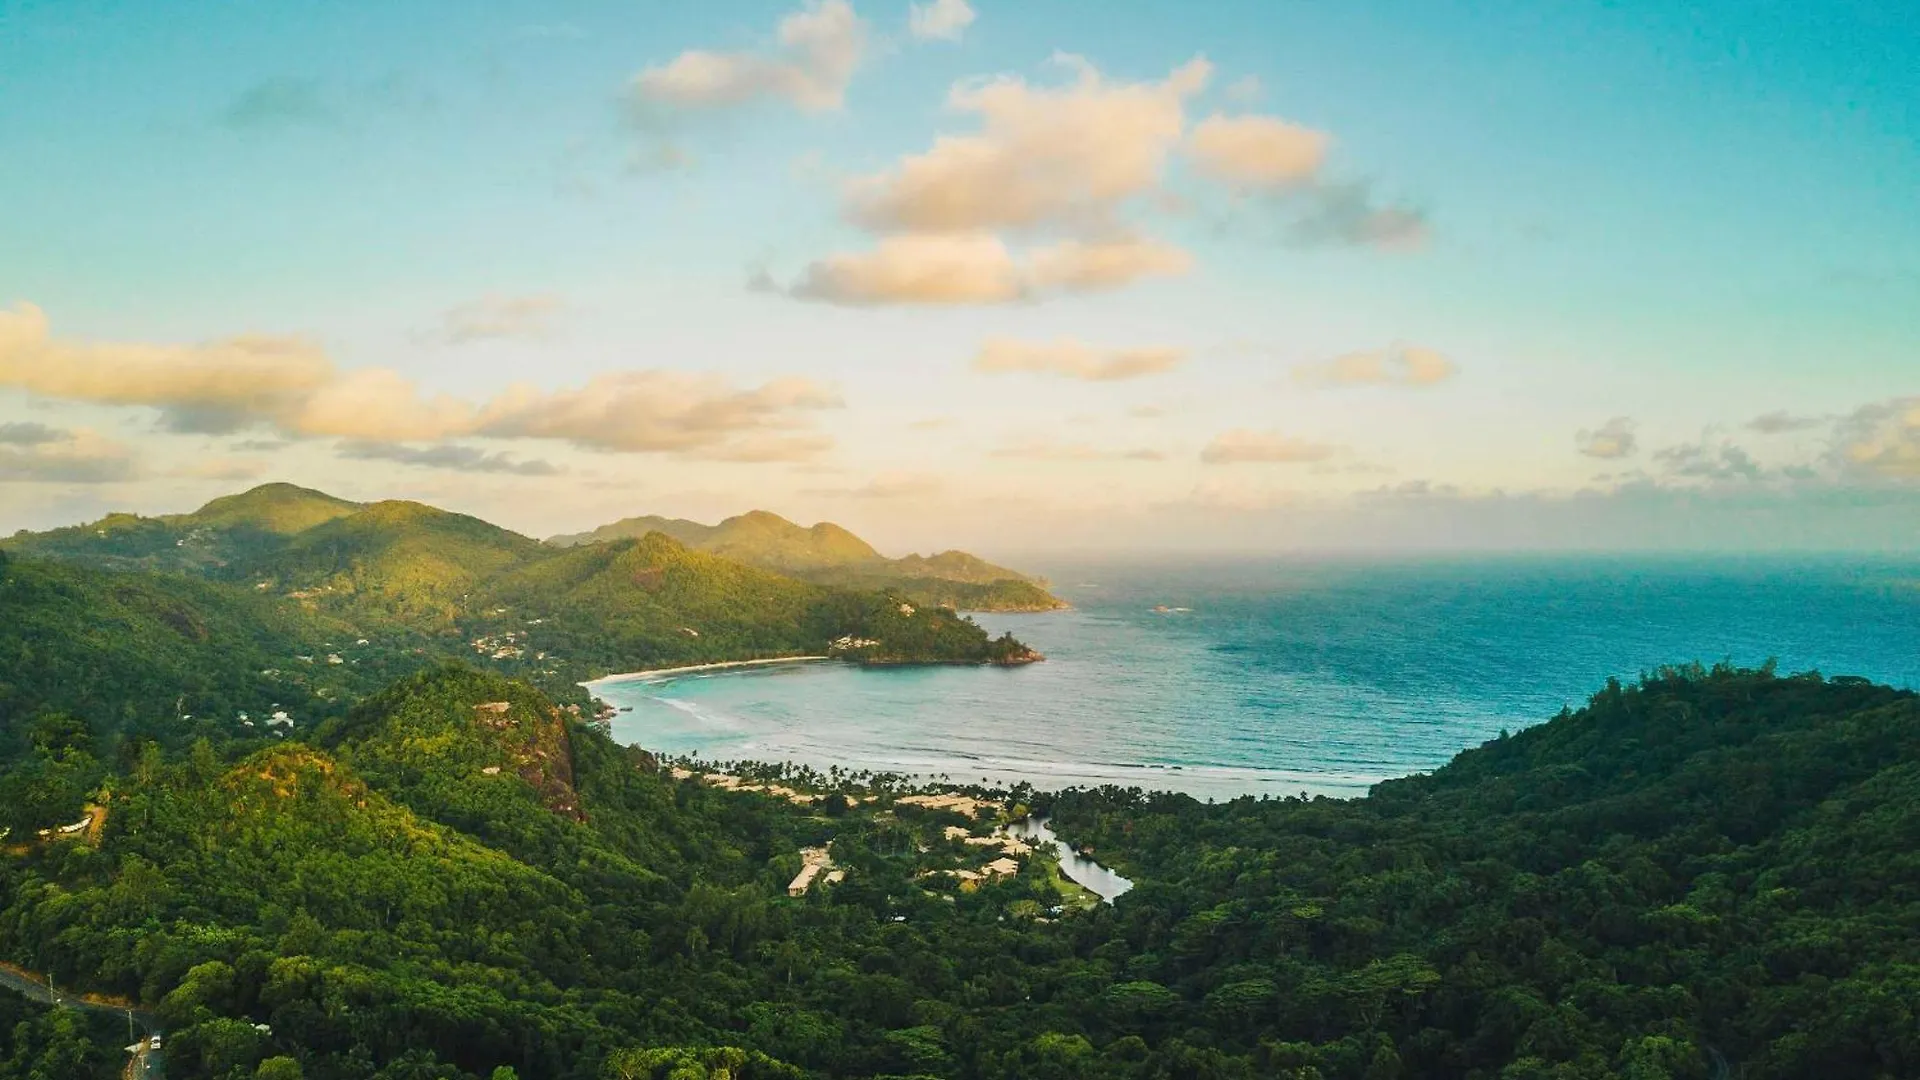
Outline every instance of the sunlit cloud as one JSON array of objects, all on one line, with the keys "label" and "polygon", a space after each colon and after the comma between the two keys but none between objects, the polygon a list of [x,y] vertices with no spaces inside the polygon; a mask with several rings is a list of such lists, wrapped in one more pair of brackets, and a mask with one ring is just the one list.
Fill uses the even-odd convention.
[{"label": "sunlit cloud", "polygon": [[664,65],[647,68],[633,79],[634,92],[642,105],[680,110],[730,108],[764,100],[781,100],[807,112],[840,109],[846,90],[861,63],[867,45],[868,27],[846,0],[810,0],[803,8],[784,17],[777,31],[777,47],[759,52],[685,51]]},{"label": "sunlit cloud", "polygon": [[1167,348],[1099,349],[1078,341],[1028,342],[1006,339],[994,339],[983,344],[973,363],[974,370],[994,374],[1020,373],[1052,375],[1087,381],[1118,381],[1165,373],[1178,367],[1185,359],[1184,350]]},{"label": "sunlit cloud", "polygon": [[1348,353],[1324,362],[1305,364],[1295,368],[1296,377],[1307,383],[1331,386],[1388,385],[1409,386],[1431,386],[1455,377],[1459,370],[1457,364],[1437,351],[1417,345],[1397,345],[1384,349]]},{"label": "sunlit cloud", "polygon": [[1191,268],[1192,260],[1184,251],[1150,241],[1126,238],[1095,242],[1064,241],[1015,253],[998,237],[989,233],[888,235],[867,251],[835,254],[810,264],[785,292],[797,298],[853,306],[900,305],[976,305],[1014,303],[1060,294],[1115,289],[1144,277],[1182,274]]},{"label": "sunlit cloud", "polygon": [[575,389],[549,390],[521,383],[480,404],[447,395],[425,396],[413,381],[387,368],[337,369],[318,346],[294,339],[241,338],[199,345],[99,344],[69,342],[51,337],[45,314],[30,304],[0,311],[0,385],[50,399],[159,409],[172,429],[226,433],[259,426],[286,438],[339,438],[374,443],[435,442],[465,436],[548,439],[594,450],[712,456],[749,453],[754,437],[794,434],[812,412],[841,406],[838,393],[807,380],[790,378],[742,389],[717,376],[655,371],[608,372]]},{"label": "sunlit cloud", "polygon": [[1217,114],[1198,124],[1188,141],[1187,153],[1201,173],[1233,187],[1248,189],[1275,189],[1299,184],[1316,175],[1324,163],[1331,139],[1324,133],[1275,117],[1256,115],[1229,116]]},{"label": "sunlit cloud", "polygon": [[1207,464],[1245,464],[1250,463],[1307,464],[1329,460],[1341,452],[1341,448],[1280,433],[1237,429],[1218,435],[1201,452],[1200,459]]},{"label": "sunlit cloud", "polygon": [[884,232],[947,232],[1034,226],[1051,222],[1103,219],[1116,205],[1157,185],[1166,159],[1183,135],[1185,101],[1206,86],[1212,66],[1199,57],[1178,68],[1161,82],[1110,82],[1082,57],[1058,56],[1055,61],[1076,74],[1065,86],[1035,86],[1014,75],[955,86],[947,98],[950,109],[980,118],[980,130],[974,134],[941,136],[928,151],[906,158],[889,170],[855,180],[847,190],[847,217],[863,227]]}]

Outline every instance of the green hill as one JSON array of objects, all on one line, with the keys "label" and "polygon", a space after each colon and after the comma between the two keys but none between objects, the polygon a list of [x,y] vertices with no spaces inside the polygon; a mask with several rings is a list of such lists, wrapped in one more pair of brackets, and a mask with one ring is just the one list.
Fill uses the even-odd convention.
[{"label": "green hill", "polygon": [[[224,758],[209,745],[144,751],[110,767],[110,821],[97,851],[74,841],[0,859],[0,950],[70,986],[120,993],[155,1006],[169,1030],[169,1076],[248,1078],[267,1057],[289,1058],[309,1077],[598,1080],[627,1076],[1126,1080],[1308,1078],[1902,1077],[1920,1061],[1920,859],[1920,697],[1860,681],[1695,667],[1604,690],[1586,707],[1464,753],[1434,774],[1386,782],[1363,800],[1241,799],[1218,805],[1129,789],[1018,794],[1137,883],[1115,906],[1064,912],[1044,857],[997,883],[938,885],[938,870],[973,856],[946,829],[970,821],[893,801],[795,803],[674,778],[500,676],[440,666],[398,682],[294,744]],[[828,847],[845,879],[794,898],[786,889],[805,847]]]},{"label": "green hill", "polygon": [[972,621],[938,610],[903,616],[899,599],[877,592],[858,592],[811,584],[690,548],[656,531],[644,537],[571,548],[498,578],[483,590],[472,629],[494,641],[516,634],[510,647],[560,656],[602,671],[781,656],[828,654],[837,639],[852,637],[882,643],[858,654],[868,660],[983,662],[1008,659]]},{"label": "green hill", "polygon": [[430,629],[450,626],[466,608],[467,597],[485,581],[547,554],[537,542],[480,520],[413,502],[385,501],[330,520],[292,536],[284,549],[247,567],[251,575],[324,610],[346,611]]},{"label": "green hill", "polygon": [[695,549],[819,584],[893,591],[917,604],[949,606],[964,610],[1048,610],[1065,606],[1045,590],[1045,583],[963,552],[949,551],[925,558],[917,554],[891,560],[843,527],[823,522],[806,528],[767,511],[751,511],[710,526],[682,519],[647,516],[624,519],[591,532],[552,537],[548,544],[565,547],[642,537],[657,531]]},{"label": "green hill", "polygon": [[225,578],[241,577],[255,564],[281,551],[290,536],[359,510],[360,505],[290,484],[275,483],[216,499],[190,513],[147,518],[123,513],[110,514],[96,522],[38,533],[18,533],[3,545],[18,554],[82,562],[105,568],[171,571]]}]

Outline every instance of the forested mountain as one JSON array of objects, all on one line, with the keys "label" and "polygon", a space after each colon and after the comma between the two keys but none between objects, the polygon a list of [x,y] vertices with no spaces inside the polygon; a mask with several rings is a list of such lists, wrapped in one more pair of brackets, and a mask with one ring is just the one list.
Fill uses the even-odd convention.
[{"label": "forested mountain", "polygon": [[896,592],[917,604],[947,606],[963,610],[1048,610],[1065,606],[1047,591],[1043,582],[961,551],[890,559],[844,528],[825,521],[805,528],[769,512],[756,510],[709,525],[681,519],[647,516],[624,519],[586,533],[556,536],[546,542],[563,547],[641,538],[653,532],[667,535],[689,547],[768,570],[821,584]]},{"label": "forested mountain", "polygon": [[[687,548],[666,537],[562,550],[468,516],[410,502],[353,503],[278,483],[214,501],[195,513],[154,518],[113,515],[91,525],[12,537],[0,549],[16,566],[0,643],[24,664],[44,649],[42,661],[0,681],[0,706],[15,683],[41,685],[55,694],[30,700],[99,717],[107,710],[142,717],[236,713],[302,702],[328,687],[359,692],[439,658],[465,656],[534,682],[571,705],[586,703],[577,683],[608,673],[692,662],[830,653],[868,662],[1016,662],[1037,657],[1010,639],[994,642],[973,622],[932,608],[905,615],[914,604],[897,591],[812,584]],[[229,697],[248,684],[247,706],[230,699],[196,707],[193,700],[210,679],[181,669],[189,653],[195,663],[230,669],[217,683]],[[102,661],[111,671],[92,683],[75,675]],[[840,638],[868,642],[858,649],[833,649]],[[233,673],[252,670],[251,684]]]},{"label": "forested mountain", "polygon": [[281,551],[290,536],[363,509],[357,504],[290,484],[270,483],[235,495],[218,498],[192,513],[145,518],[130,514],[111,514],[96,522],[37,533],[20,532],[3,544],[15,553],[86,562],[103,568],[164,570],[223,577],[245,574],[249,563]]},{"label": "forested mountain", "polygon": [[[100,840],[27,844],[0,860],[0,952],[62,981],[150,1003],[169,1031],[169,1076],[355,1078],[833,1077],[1138,1078],[1906,1077],[1920,1073],[1920,698],[1858,681],[1724,669],[1673,671],[1603,691],[1585,708],[1463,754],[1435,774],[1384,783],[1364,800],[1244,799],[1217,805],[1130,790],[1010,793],[1137,881],[1115,906],[1078,904],[1039,854],[1010,877],[969,883],[945,873],[981,857],[960,839],[990,824],[899,800],[899,789],[840,778],[786,776],[805,791],[876,797],[793,799],[684,779],[574,720],[532,688],[486,673],[442,666],[409,677],[288,740],[211,739],[170,750],[141,738],[96,737],[107,818]],[[787,895],[807,848],[828,849],[845,880]],[[32,754],[91,737],[43,717]]]}]

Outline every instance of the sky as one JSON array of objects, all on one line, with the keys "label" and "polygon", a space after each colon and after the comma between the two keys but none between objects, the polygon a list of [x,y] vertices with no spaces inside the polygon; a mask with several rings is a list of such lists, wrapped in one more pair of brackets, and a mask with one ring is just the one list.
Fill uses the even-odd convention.
[{"label": "sky", "polygon": [[888,550],[1727,550],[1920,549],[1920,14],[1898,2],[1468,4],[998,0],[312,2],[0,0],[0,532],[73,523],[113,511],[168,513],[271,479],[359,499],[416,498],[542,537],[648,512],[710,520],[753,508],[848,525]]}]

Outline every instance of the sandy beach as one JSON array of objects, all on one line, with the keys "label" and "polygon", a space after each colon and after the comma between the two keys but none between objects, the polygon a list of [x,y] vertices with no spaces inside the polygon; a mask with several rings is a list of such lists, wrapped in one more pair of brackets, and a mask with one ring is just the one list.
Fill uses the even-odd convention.
[{"label": "sandy beach", "polygon": [[628,682],[693,673],[782,664],[820,662],[832,660],[828,655],[809,655],[711,663],[641,671],[609,675],[580,685],[590,688],[597,685]]}]

